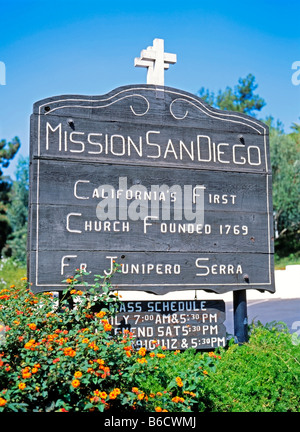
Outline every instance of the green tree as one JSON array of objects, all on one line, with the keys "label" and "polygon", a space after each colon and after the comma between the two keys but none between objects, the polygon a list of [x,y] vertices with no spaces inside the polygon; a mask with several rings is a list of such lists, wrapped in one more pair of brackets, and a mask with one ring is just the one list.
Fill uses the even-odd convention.
[{"label": "green tree", "polygon": [[10,203],[8,207],[7,214],[12,229],[12,233],[8,237],[6,244],[3,250],[4,255],[13,257],[24,265],[26,263],[27,247],[27,231],[28,209],[29,179],[29,158],[21,156],[18,161],[15,174],[16,179],[13,183],[10,193],[9,192]]},{"label": "green tree", "polygon": [[285,134],[281,123],[279,122],[275,125],[271,116],[266,121],[270,129],[270,155],[272,166],[273,198],[274,217],[275,225],[275,237],[277,240],[277,253],[282,256],[289,254],[289,252],[296,252],[299,248],[300,212],[300,153],[298,144],[300,140],[300,132],[293,132],[289,134]]},{"label": "green tree", "polygon": [[240,78],[237,85],[234,88],[226,87],[225,91],[219,90],[217,95],[202,87],[199,91],[198,94],[204,101],[210,105],[223,110],[235,111],[253,116],[255,116],[255,111],[260,111],[265,105],[265,101],[259,95],[255,95],[254,93],[258,86],[255,82],[255,78],[252,74],[248,74],[245,78]]},{"label": "green tree", "polygon": [[[300,124],[296,123],[292,123],[292,132],[286,135],[282,125],[278,120],[275,126],[273,117],[269,117],[265,121],[270,130],[270,155],[272,167],[274,223],[276,236],[275,249],[279,256],[286,256],[290,253],[299,251],[300,229],[300,159],[299,155],[300,149]],[[224,110],[236,111],[250,115],[255,116],[255,111],[260,111],[266,103],[259,95],[253,94],[257,88],[254,75],[250,74],[245,79],[239,79],[238,85],[233,88],[227,87],[224,92],[220,90],[217,95],[203,88],[201,88],[198,94],[205,102],[217,108]]]},{"label": "green tree", "polygon": [[16,136],[10,143],[5,140],[1,140],[0,143],[0,252],[4,246],[6,242],[7,237],[11,231],[10,223],[7,216],[7,212],[9,201],[9,193],[12,186],[12,182],[9,176],[3,176],[3,169],[8,167],[10,162],[14,157],[19,149],[21,144],[19,140]]}]

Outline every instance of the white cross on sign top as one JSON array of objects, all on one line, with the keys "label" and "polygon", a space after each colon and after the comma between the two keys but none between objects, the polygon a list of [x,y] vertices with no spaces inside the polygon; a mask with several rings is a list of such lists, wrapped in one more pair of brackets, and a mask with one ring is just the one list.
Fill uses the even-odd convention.
[{"label": "white cross on sign top", "polygon": [[164,85],[164,70],[169,68],[169,64],[175,64],[177,60],[176,54],[166,53],[164,51],[164,39],[153,39],[153,46],[148,47],[146,50],[142,50],[140,58],[135,58],[134,66],[141,67],[148,67],[147,78],[147,84]]}]

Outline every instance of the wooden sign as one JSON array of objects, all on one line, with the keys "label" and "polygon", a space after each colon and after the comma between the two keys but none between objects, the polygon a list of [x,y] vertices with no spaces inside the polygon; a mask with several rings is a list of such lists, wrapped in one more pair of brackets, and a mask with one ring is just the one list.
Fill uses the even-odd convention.
[{"label": "wooden sign", "polygon": [[28,272],[34,291],[65,289],[63,281],[78,268],[86,269],[91,275],[87,282],[92,283],[94,274],[109,274],[114,260],[122,265],[122,271],[112,278],[113,287],[119,290],[139,290],[162,294],[175,290],[204,289],[219,293],[250,288],[274,292],[273,233],[271,182],[267,125],[246,115],[217,110],[205,104],[200,98],[180,90],[151,85],[121,87],[103,96],[59,96],[36,102],[31,120],[31,147]]},{"label": "wooden sign", "polygon": [[202,349],[212,349],[226,345],[226,330],[223,324],[225,317],[225,303],[221,300],[184,300],[180,301],[127,301],[121,303],[120,310],[116,316],[112,318],[111,323],[116,334],[125,330],[132,332],[135,339],[134,347],[137,349],[144,347],[149,351],[154,349],[159,345],[169,350],[181,350],[189,348]]}]

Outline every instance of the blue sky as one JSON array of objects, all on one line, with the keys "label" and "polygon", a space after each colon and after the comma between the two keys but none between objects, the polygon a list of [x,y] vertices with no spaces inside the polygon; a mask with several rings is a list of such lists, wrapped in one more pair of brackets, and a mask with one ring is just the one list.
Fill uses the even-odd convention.
[{"label": "blue sky", "polygon": [[[20,137],[22,144],[19,154],[27,155],[29,150],[29,120],[34,102],[49,96],[67,94],[100,95],[120,86],[131,84],[146,83],[146,69],[133,67],[134,58],[140,55],[141,50],[152,44],[154,38],[165,39],[165,51],[177,54],[177,64],[170,67],[165,76],[165,85],[196,94],[202,86],[216,92],[228,86],[235,87],[239,78],[251,73],[255,76],[258,87],[257,92],[267,103],[259,117],[264,118],[269,115],[282,121],[288,133],[293,122],[300,122],[300,87],[292,84],[292,63],[300,60],[300,1],[294,1],[203,1],[138,1],[52,0],[47,2],[31,0],[0,0],[0,60],[6,64],[6,85],[0,85],[0,137],[9,140],[16,136]],[[12,174],[15,168],[16,159],[5,173]]]}]

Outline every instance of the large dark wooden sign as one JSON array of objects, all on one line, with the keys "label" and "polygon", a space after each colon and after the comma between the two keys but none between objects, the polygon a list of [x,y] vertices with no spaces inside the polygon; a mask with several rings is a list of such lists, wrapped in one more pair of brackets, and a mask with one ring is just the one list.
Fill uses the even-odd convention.
[{"label": "large dark wooden sign", "polygon": [[153,350],[158,345],[165,347],[169,350],[181,350],[189,348],[202,349],[212,349],[226,346],[226,329],[223,323],[225,319],[225,303],[221,300],[184,300],[180,301],[127,301],[122,303],[118,314],[112,318],[111,324],[113,324],[115,333],[126,330],[132,332],[135,337],[135,348],[145,347],[148,350]]},{"label": "large dark wooden sign", "polygon": [[122,273],[117,273],[111,281],[118,290],[141,290],[162,294],[173,290],[204,289],[220,293],[228,291],[252,288],[274,292],[272,203],[271,198],[271,172],[268,143],[268,128],[264,123],[245,115],[213,109],[196,96],[173,88],[142,85],[119,88],[104,96],[59,96],[36,102],[31,120],[31,146],[29,238],[29,279],[35,291],[65,289],[62,281],[80,267],[94,274],[110,273],[113,260],[122,263]]}]

